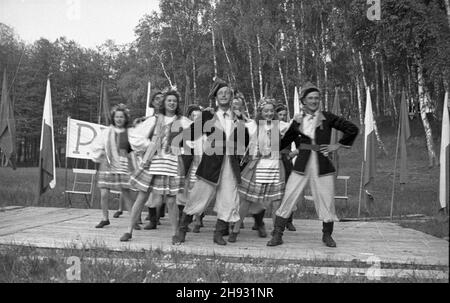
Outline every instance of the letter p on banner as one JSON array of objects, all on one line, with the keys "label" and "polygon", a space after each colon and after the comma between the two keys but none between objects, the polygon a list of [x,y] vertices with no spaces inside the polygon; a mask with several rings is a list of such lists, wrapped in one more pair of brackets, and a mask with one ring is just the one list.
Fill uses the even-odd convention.
[{"label": "letter p on banner", "polygon": [[68,281],[80,281],[81,279],[81,265],[80,258],[75,256],[70,256],[72,257],[67,258],[66,263],[71,266],[67,269],[66,270],[66,277]]},{"label": "letter p on banner", "polygon": [[381,19],[381,0],[367,0],[367,4],[370,5],[370,6],[367,11],[367,18],[371,21],[380,21]]}]

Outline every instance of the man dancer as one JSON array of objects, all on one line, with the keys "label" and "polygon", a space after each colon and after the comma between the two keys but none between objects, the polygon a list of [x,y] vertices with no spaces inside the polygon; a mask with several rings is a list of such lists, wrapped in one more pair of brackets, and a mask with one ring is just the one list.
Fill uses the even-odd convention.
[{"label": "man dancer", "polygon": [[[286,177],[287,181],[293,169],[293,163],[292,159],[297,155],[298,151],[291,151],[291,145],[281,151],[281,158],[283,162],[285,169]],[[275,110],[277,114],[280,125],[283,123],[288,123],[287,108],[283,105],[279,105]],[[293,223],[293,219],[294,213],[292,213],[287,222],[286,226],[287,230],[292,231],[297,231]],[[285,130],[289,129],[286,126]]]},{"label": "man dancer", "polygon": [[[300,98],[303,104],[305,113],[296,115],[291,126],[282,139],[281,149],[288,147],[294,140],[299,153],[292,172],[288,180],[283,201],[276,213],[273,237],[266,246],[275,246],[283,244],[282,237],[288,219],[292,212],[296,210],[296,203],[301,196],[309,181],[318,217],[323,223],[323,234],[322,241],[329,247],[336,247],[336,243],[331,236],[333,231],[334,221],[338,221],[335,211],[334,198],[335,194],[334,179],[335,170],[327,154],[337,151],[341,147],[350,148],[358,134],[358,128],[352,123],[331,113],[320,110],[320,90],[311,83],[307,83],[302,90]],[[332,128],[342,131],[344,135],[338,144],[330,144],[331,132]]]},{"label": "man dancer", "polygon": [[240,199],[239,201],[238,185],[240,181],[240,167],[239,154],[243,154],[249,141],[249,135],[244,122],[242,113],[238,111],[231,111],[231,105],[233,98],[233,91],[224,81],[216,78],[209,97],[215,98],[218,109],[215,114],[208,111],[202,112],[202,117],[194,122],[191,126],[190,133],[185,133],[192,140],[196,140],[204,134],[207,136],[201,161],[196,173],[198,179],[191,191],[183,213],[177,235],[173,237],[173,244],[179,244],[184,242],[188,226],[192,221],[194,215],[201,215],[206,209],[209,203],[215,198],[215,210],[217,214],[217,221],[213,239],[214,243],[221,245],[226,245],[223,235],[229,230],[229,223],[234,223],[240,221],[239,210]]}]

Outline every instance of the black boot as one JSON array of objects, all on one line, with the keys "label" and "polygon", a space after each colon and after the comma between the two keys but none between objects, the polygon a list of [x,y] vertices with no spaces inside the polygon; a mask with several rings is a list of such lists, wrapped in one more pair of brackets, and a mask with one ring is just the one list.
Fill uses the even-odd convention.
[{"label": "black boot", "polygon": [[268,237],[267,236],[267,233],[265,227],[264,221],[265,209],[258,214],[254,215],[255,219],[255,223],[257,226],[258,233],[259,237],[264,238]]},{"label": "black boot", "polygon": [[[185,207],[184,205],[178,205],[179,213],[178,223],[180,224],[182,217],[183,211]],[[188,226],[187,231],[187,232],[191,232],[191,230]]]},{"label": "black boot", "polygon": [[234,224],[233,222],[229,228],[223,230],[222,232],[222,236],[229,236],[230,234],[230,230],[231,228],[231,233],[234,228]]},{"label": "black boot", "polygon": [[213,239],[214,243],[215,243],[222,246],[227,244],[227,243],[223,238],[223,236],[225,232],[229,232],[229,223],[221,220],[217,220],[216,227],[215,232],[214,230],[214,235]]},{"label": "black boot", "polygon": [[204,216],[205,218],[205,213],[203,212],[200,216],[200,227],[204,227],[203,220]]},{"label": "black boot", "polygon": [[183,212],[182,215],[181,219],[179,223],[179,227],[177,233],[172,239],[172,244],[180,244],[185,242],[185,239],[188,228],[188,226],[193,220],[193,216],[191,215],[187,215],[187,214]]},{"label": "black boot", "polygon": [[164,218],[165,216],[166,204],[164,203],[162,203],[159,209],[157,210],[159,210],[158,215],[159,213],[159,218]]},{"label": "black boot", "polygon": [[149,220],[150,220],[148,224],[143,228],[146,230],[153,230],[157,229],[157,224],[158,220],[157,213],[157,208],[149,208]]},{"label": "black boot", "polygon": [[150,219],[150,208],[148,208],[148,214],[145,219],[145,221],[149,221]]},{"label": "black boot", "polygon": [[287,222],[286,229],[290,231],[296,231],[296,229],[294,225],[293,224],[293,217],[294,213],[292,213],[290,217],[289,217]]},{"label": "black boot", "polygon": [[252,230],[256,230],[254,231],[258,230],[257,217],[258,215],[256,214],[251,215],[253,216],[254,220],[255,221],[253,227],[252,225]]},{"label": "black boot", "polygon": [[332,247],[332,248],[336,247],[336,243],[331,236],[333,232],[334,226],[334,222],[331,222],[327,223],[323,222],[323,235],[322,240],[325,244],[328,247]]},{"label": "black boot", "polygon": [[185,207],[184,205],[178,205],[179,213],[178,222],[180,223],[182,218],[183,212],[183,211]]},{"label": "black boot", "polygon": [[282,236],[287,222],[287,219],[277,216],[276,215],[275,221],[273,234],[271,239],[267,244],[267,246],[277,246],[283,244]]}]

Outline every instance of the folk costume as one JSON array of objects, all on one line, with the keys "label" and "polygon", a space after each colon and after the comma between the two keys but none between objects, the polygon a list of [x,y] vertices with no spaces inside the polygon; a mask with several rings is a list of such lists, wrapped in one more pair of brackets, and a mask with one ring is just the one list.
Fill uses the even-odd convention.
[{"label": "folk costume", "polygon": [[[217,213],[217,221],[213,239],[216,244],[223,245],[227,244],[222,237],[229,229],[229,224],[239,221],[239,201],[238,185],[241,181],[240,170],[240,159],[237,151],[241,149],[243,154],[249,139],[249,135],[243,120],[239,119],[231,110],[224,111],[220,109],[214,114],[208,111],[202,112],[201,119],[197,119],[191,126],[190,134],[193,141],[206,134],[203,156],[196,171],[197,181],[192,189],[185,207],[177,236],[173,238],[173,243],[178,244],[184,242],[188,226],[192,221],[194,215],[201,215],[206,209],[211,201],[215,199],[215,205],[214,209]],[[228,85],[222,81],[218,80],[211,91],[210,97],[216,97],[217,92]]]},{"label": "folk costume", "polygon": [[[140,191],[163,195],[176,196],[183,187],[184,183],[184,166],[176,147],[172,145],[172,141],[177,135],[181,135],[181,131],[189,126],[189,121],[184,117],[177,119],[176,116],[170,118],[163,115],[159,115],[147,119],[142,123],[138,125],[130,135],[130,142],[133,148],[140,151],[145,151],[141,166],[131,177],[131,184]],[[147,206],[154,207],[153,202],[149,199]]]},{"label": "folk costume", "polygon": [[128,130],[124,128],[120,129],[112,125],[102,131],[101,133],[96,139],[92,146],[92,160],[97,163],[100,163],[98,179],[98,187],[101,188],[120,191],[124,188],[129,189],[131,188],[130,181],[130,174],[134,171],[133,162],[129,153],[132,151],[128,137]]},{"label": "folk costume", "polygon": [[[250,209],[258,210],[254,215],[256,228],[260,237],[267,237],[263,220],[266,209],[276,202],[280,203],[284,193],[285,185],[285,169],[283,163],[280,158],[279,146],[281,137],[280,121],[276,120],[272,121],[268,121],[262,120],[257,124],[254,120],[249,128],[250,137],[249,152],[251,159],[242,172],[241,177],[242,181],[239,187],[239,191],[241,196],[241,222]],[[240,224],[236,224],[228,242],[235,242],[240,228]],[[268,103],[262,102],[259,107],[263,107]]]},{"label": "folk costume", "polygon": [[[93,143],[91,150],[92,161],[100,163],[98,179],[98,186],[101,190],[101,206],[103,214],[103,220],[95,228],[102,228],[105,226],[110,225],[109,216],[108,198],[110,190],[121,191],[121,199],[127,202],[128,209],[132,207],[129,194],[130,184],[130,176],[135,168],[128,136],[129,131],[126,127],[120,128],[111,125],[107,128],[102,130],[100,134]],[[117,108],[125,114],[126,110],[124,106],[120,105]],[[115,108],[112,113],[115,114]]]},{"label": "folk costume", "polygon": [[[289,217],[296,208],[296,201],[302,197],[305,187],[309,182],[319,220],[323,221],[323,240],[326,245],[332,247],[336,246],[331,237],[333,231],[334,221],[338,221],[335,211],[334,197],[335,193],[335,169],[329,158],[320,152],[320,145],[329,145],[332,128],[342,131],[344,135],[339,142],[343,147],[350,148],[358,134],[358,128],[352,123],[342,118],[328,112],[319,110],[312,114],[303,114],[301,126],[295,119],[282,140],[281,147],[283,149],[289,146],[294,141],[299,152],[291,174],[287,182],[285,193],[282,203],[277,211],[273,236],[267,245],[272,246],[281,245],[283,232]],[[318,88],[308,82],[303,89],[301,96],[302,101],[310,92],[320,92]]]}]

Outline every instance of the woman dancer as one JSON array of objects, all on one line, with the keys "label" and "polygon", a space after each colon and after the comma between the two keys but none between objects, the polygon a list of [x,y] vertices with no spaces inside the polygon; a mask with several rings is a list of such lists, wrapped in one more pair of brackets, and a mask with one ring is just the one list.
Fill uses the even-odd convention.
[{"label": "woman dancer", "polygon": [[121,191],[121,197],[127,205],[127,209],[131,210],[130,181],[130,175],[134,170],[130,156],[131,148],[128,137],[128,128],[130,121],[129,111],[124,104],[120,104],[112,109],[111,114],[111,118],[112,124],[107,128],[103,130],[94,143],[92,149],[92,160],[97,163],[100,163],[98,182],[101,194],[101,206],[103,215],[103,219],[95,228],[102,228],[105,226],[110,225],[108,203],[110,190]]},{"label": "woman dancer", "polygon": [[133,228],[144,205],[151,191],[153,198],[147,205],[150,209],[158,207],[162,204],[163,197],[166,196],[166,201],[169,212],[169,218],[175,235],[178,225],[178,209],[176,203],[176,195],[183,189],[184,179],[184,166],[179,151],[172,143],[173,139],[179,135],[183,129],[189,127],[190,123],[186,118],[181,116],[180,99],[178,92],[171,90],[165,94],[163,105],[158,115],[150,118],[135,128],[130,137],[130,143],[137,150],[146,151],[141,166],[131,178],[131,183],[139,192],[132,211],[130,230],[119,239],[124,242],[129,241],[132,237]]},{"label": "woman dancer", "polygon": [[[249,131],[250,135],[249,154],[252,158],[242,172],[242,182],[239,188],[241,196],[240,214],[241,222],[246,216],[250,208],[262,210],[255,217],[258,228],[258,235],[261,237],[267,237],[263,221],[265,210],[271,204],[274,211],[279,207],[284,192],[285,182],[285,173],[284,166],[280,158],[279,145],[281,134],[279,123],[275,114],[274,103],[270,100],[262,100],[258,107],[258,114],[256,119]],[[236,242],[237,236],[240,230],[241,224],[239,223],[234,225],[233,230],[229,238],[228,242]]]}]

